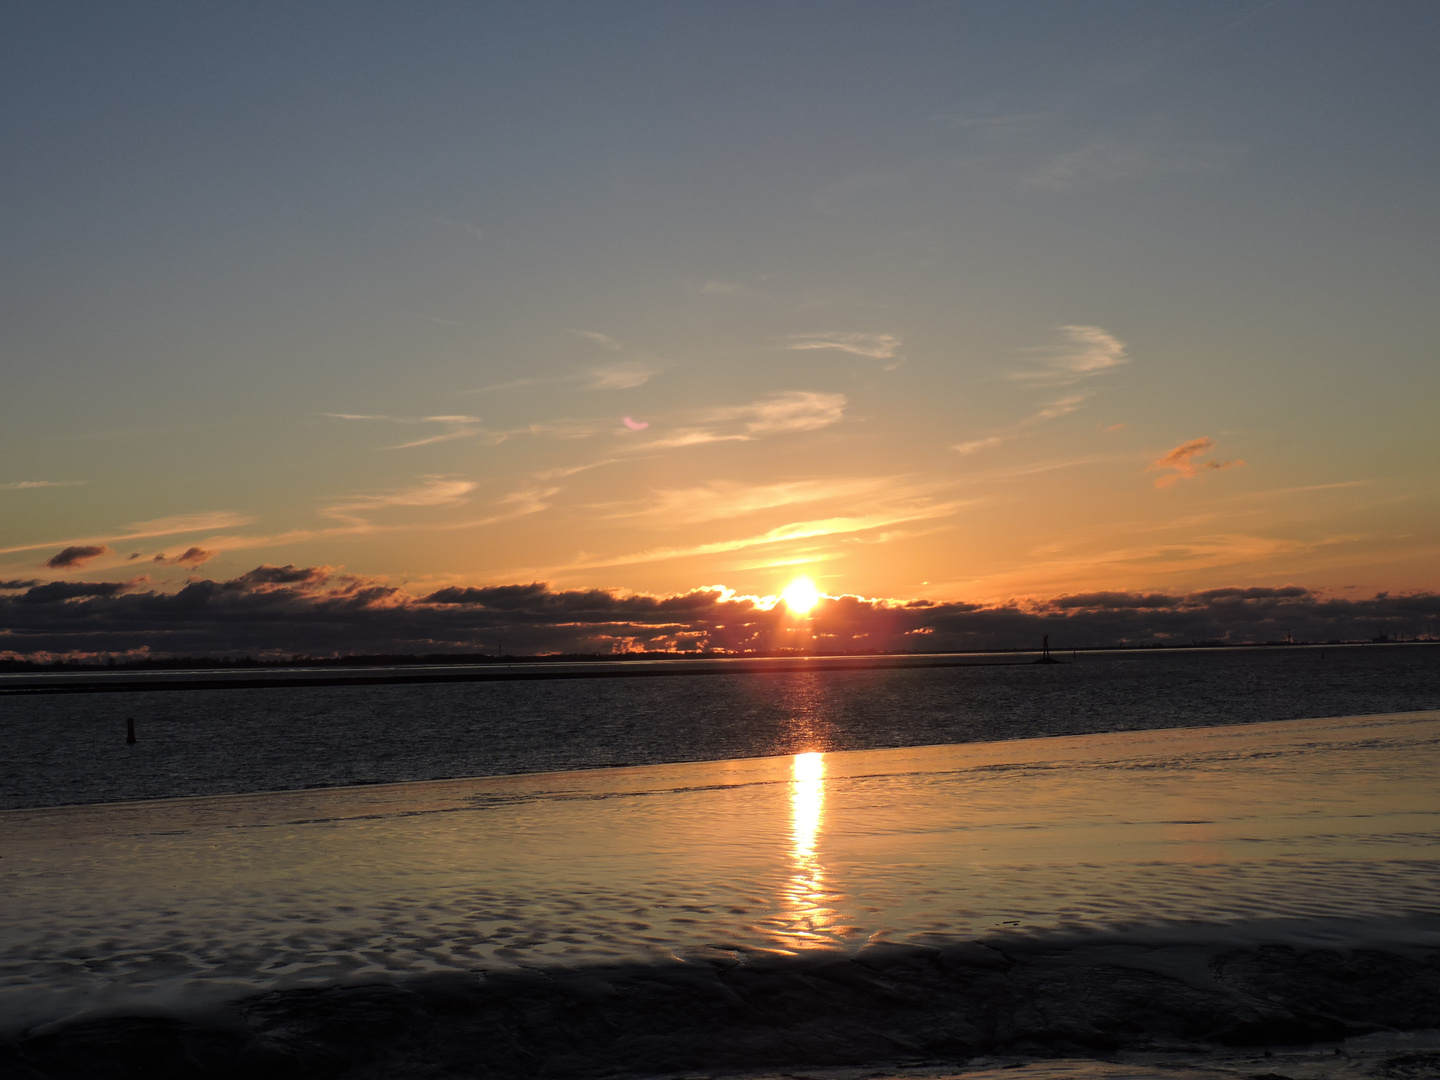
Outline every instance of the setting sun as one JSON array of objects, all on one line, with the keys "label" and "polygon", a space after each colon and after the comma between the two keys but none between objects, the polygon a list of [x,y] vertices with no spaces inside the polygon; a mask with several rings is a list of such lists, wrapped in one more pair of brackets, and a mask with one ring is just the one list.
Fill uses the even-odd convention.
[{"label": "setting sun", "polygon": [[821,595],[814,583],[807,577],[800,577],[791,582],[781,593],[781,598],[789,609],[798,614],[807,614],[819,600]]}]

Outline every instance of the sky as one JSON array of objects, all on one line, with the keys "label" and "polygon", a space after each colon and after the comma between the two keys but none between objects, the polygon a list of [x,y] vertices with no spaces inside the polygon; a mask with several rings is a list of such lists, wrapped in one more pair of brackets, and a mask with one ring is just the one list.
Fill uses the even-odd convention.
[{"label": "sky", "polygon": [[[1440,373],[1439,244],[1440,10],[1430,3],[1216,0],[1212,3],[10,4],[0,18],[0,586],[0,652],[167,648],[135,612],[206,588],[323,606],[335,616],[296,648],[361,647],[347,627],[379,610],[438,613],[442,596],[591,596],[600,608],[693,596],[763,611],[794,577],[884,610],[1174,610],[1210,596],[1352,604],[1440,590],[1440,488],[1433,466]],[[404,641],[446,647],[491,634],[433,622]],[[636,637],[612,628],[563,634],[565,647],[631,648]],[[222,650],[235,614],[174,647]],[[124,642],[85,635],[81,623],[101,616],[129,629]],[[1133,633],[1229,633],[1207,610],[1205,623]],[[682,619],[643,640],[675,648],[688,632]],[[721,618],[687,640],[717,643]]]}]

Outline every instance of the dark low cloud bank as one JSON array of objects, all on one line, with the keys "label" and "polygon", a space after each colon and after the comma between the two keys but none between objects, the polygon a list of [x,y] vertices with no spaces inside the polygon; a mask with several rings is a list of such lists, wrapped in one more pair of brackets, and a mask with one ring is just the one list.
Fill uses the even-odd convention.
[{"label": "dark low cloud bank", "polygon": [[195,580],[176,593],[155,592],[143,582],[0,582],[0,657],[33,659],[103,655],[240,656],[471,653],[543,654],[673,650],[854,652],[880,650],[911,652],[1036,647],[1045,633],[1055,648],[1155,643],[1305,641],[1369,639],[1381,634],[1408,639],[1440,630],[1440,593],[1379,594],[1367,599],[1331,599],[1299,586],[1214,589],[1186,595],[1097,592],[997,605],[867,600],[850,596],[821,601],[808,621],[712,589],[664,597],[620,595],[602,590],[553,590],[541,583],[443,589],[419,598],[387,584],[322,567],[262,566],[229,581]]}]

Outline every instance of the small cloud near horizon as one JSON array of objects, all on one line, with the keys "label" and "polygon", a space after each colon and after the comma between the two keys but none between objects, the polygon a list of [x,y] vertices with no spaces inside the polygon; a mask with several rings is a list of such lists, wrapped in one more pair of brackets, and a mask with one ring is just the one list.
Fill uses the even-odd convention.
[{"label": "small cloud near horizon", "polygon": [[1244,460],[1223,461],[1199,461],[1200,456],[1213,449],[1214,441],[1207,437],[1200,437],[1180,444],[1147,466],[1146,472],[1163,472],[1155,481],[1156,488],[1167,488],[1183,480],[1195,477],[1206,471],[1215,471],[1244,466]]},{"label": "small cloud near horizon", "polygon": [[[163,553],[157,553],[151,560],[156,563],[197,567],[209,561],[217,555],[217,551],[204,549],[197,546],[191,546],[181,554],[173,558],[169,558]],[[130,559],[137,558],[133,554]]]},{"label": "small cloud near horizon", "polygon": [[105,544],[96,545],[74,545],[65,548],[49,559],[44,565],[52,569],[73,569],[78,568],[95,559],[111,552],[111,548]]}]

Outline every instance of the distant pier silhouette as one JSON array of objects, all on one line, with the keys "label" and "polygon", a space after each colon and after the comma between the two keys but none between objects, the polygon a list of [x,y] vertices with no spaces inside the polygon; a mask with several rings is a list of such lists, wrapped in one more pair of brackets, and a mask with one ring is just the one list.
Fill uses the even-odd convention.
[{"label": "distant pier silhouette", "polygon": [[1043,636],[1042,649],[1042,656],[1034,661],[1035,664],[1059,664],[1063,662],[1051,656],[1048,643],[1049,639],[1048,634]]}]

